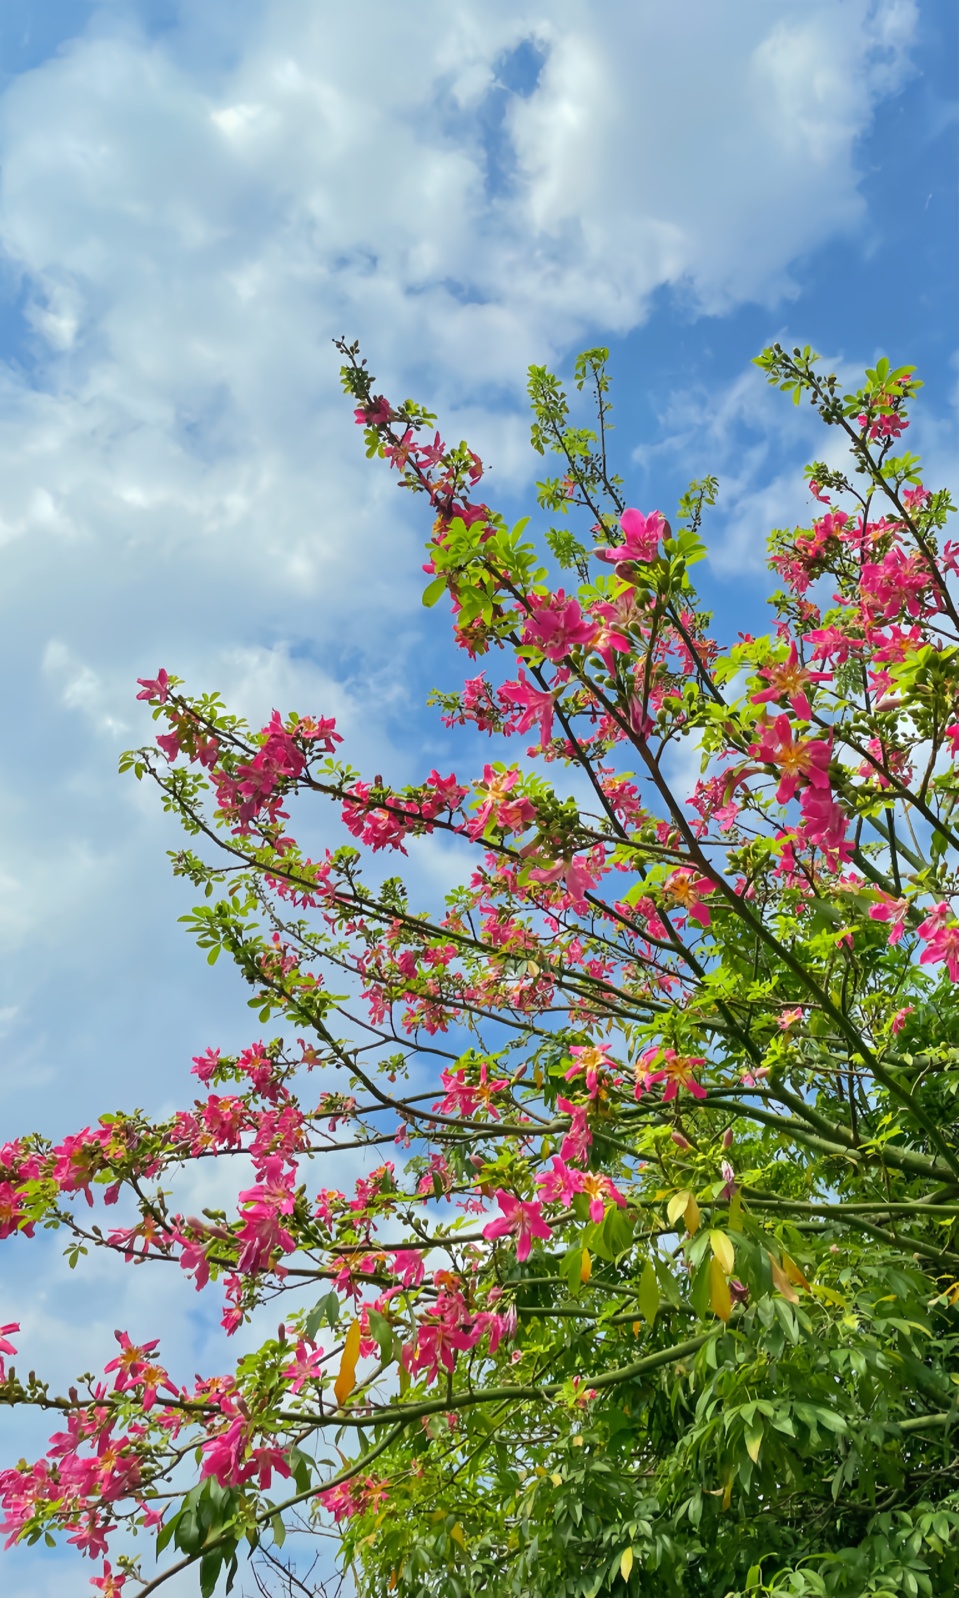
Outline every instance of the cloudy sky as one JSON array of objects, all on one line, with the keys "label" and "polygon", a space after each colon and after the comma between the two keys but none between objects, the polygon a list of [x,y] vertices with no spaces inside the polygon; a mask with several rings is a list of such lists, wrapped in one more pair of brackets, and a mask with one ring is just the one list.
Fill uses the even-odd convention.
[{"label": "cloudy sky", "polygon": [[[192,900],[170,877],[164,852],[175,840],[150,795],[116,774],[117,753],[149,736],[134,680],[163,666],[253,714],[291,708],[337,714],[355,763],[403,781],[449,753],[449,739],[421,705],[429,686],[455,682],[441,617],[419,607],[420,519],[364,454],[339,388],[333,335],[359,336],[387,394],[420,398],[489,462],[488,498],[513,516],[530,507],[535,469],[523,409],[524,370],[601,340],[612,346],[620,458],[633,504],[668,511],[690,477],[713,470],[722,480],[706,586],[723,630],[757,623],[768,584],[761,565],[766,531],[807,514],[800,469],[815,447],[807,419],[769,393],[749,360],[772,337],[812,343],[848,372],[882,354],[917,361],[928,384],[912,437],[928,454],[930,483],[956,480],[956,10],[951,0],[421,0],[416,8],[278,0],[7,0],[0,13],[0,655],[4,759],[0,765],[0,1112],[3,1138],[33,1128],[60,1135],[119,1105],[167,1109],[190,1093],[189,1057],[208,1045],[250,1041],[245,995],[222,965],[211,972],[176,922]],[[5,1244],[1,1320],[21,1319],[28,1362],[58,1378],[103,1361],[113,1325],[164,1330],[186,1369],[223,1362],[189,1298],[150,1309],[150,1284],[98,1268],[87,1290],[64,1270],[55,1244]],[[4,1568],[10,1598],[82,1589],[87,1572],[21,1551]],[[439,884],[455,863],[438,852],[417,865],[423,885]],[[1,1421],[2,1464],[30,1445],[25,1430]]]}]

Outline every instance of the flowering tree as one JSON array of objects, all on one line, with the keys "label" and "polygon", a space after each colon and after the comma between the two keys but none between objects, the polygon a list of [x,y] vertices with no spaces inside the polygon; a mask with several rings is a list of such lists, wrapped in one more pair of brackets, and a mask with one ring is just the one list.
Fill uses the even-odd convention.
[{"label": "flowering tree", "polygon": [[[57,1144],[24,1136],[0,1149],[0,1237],[62,1227],[73,1263],[93,1247],[185,1274],[221,1303],[225,1336],[268,1312],[280,1325],[254,1351],[191,1383],[129,1331],[64,1397],[0,1361],[1,1400],[57,1414],[47,1455],[0,1474],[7,1540],[66,1539],[97,1561],[99,1593],[150,1593],[193,1564],[201,1595],[230,1585],[250,1549],[279,1569],[285,1528],[335,1529],[363,1594],[524,1595],[936,1594],[959,1581],[959,1326],[959,1026],[956,1019],[959,678],[956,547],[941,540],[950,498],[922,487],[917,456],[899,451],[917,378],[882,361],[851,394],[807,350],[766,349],[757,365],[849,445],[849,471],[816,461],[806,472],[818,513],[810,530],[772,534],[773,630],[720,647],[690,579],[716,480],[693,482],[674,521],[627,506],[609,463],[606,350],[581,355],[574,382],[596,398],[596,427],[574,426],[558,379],[532,367],[533,447],[560,466],[539,488],[556,580],[527,536],[475,497],[483,465],[465,444],[448,449],[425,410],[379,396],[355,346],[342,344],[343,377],[371,456],[384,459],[432,517],[424,604],[452,606],[455,640],[479,667],[458,692],[433,694],[446,727],[472,726],[490,737],[490,759],[476,779],[434,771],[404,789],[345,765],[332,719],[278,713],[258,732],[163,671],[140,686],[163,732],[121,765],[155,784],[188,835],[173,868],[205,896],[188,919],[211,962],[225,950],[250,985],[262,1037],[236,1056],[197,1054],[193,1103],[165,1121],[111,1114]],[[475,857],[471,876],[433,913],[414,908],[401,879],[378,869],[444,833]],[[176,1185],[194,1161],[233,1161],[242,1173],[231,1209],[181,1213]],[[308,801],[329,803],[356,843],[308,857],[291,816]],[[693,739],[703,772],[691,796],[670,777]],[[107,1548],[131,1528],[152,1538],[158,1563]],[[363,1173],[337,1189],[335,1153]],[[8,1362],[17,1350],[15,1324],[0,1328]]]}]

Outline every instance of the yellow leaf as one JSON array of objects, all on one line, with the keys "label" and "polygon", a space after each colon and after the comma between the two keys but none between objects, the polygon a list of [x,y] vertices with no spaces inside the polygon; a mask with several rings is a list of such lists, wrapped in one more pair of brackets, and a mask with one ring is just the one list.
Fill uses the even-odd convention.
[{"label": "yellow leaf", "polygon": [[550,1478],[553,1485],[558,1488],[563,1484],[563,1479],[559,1474],[553,1473]]},{"label": "yellow leaf", "polygon": [[758,1461],[763,1435],[763,1425],[761,1419],[757,1416],[751,1426],[745,1432],[745,1443],[748,1455],[755,1465]]},{"label": "yellow leaf", "polygon": [[714,1314],[724,1322],[728,1322],[731,1312],[731,1299],[728,1284],[720,1261],[714,1256],[710,1262],[710,1301]]},{"label": "yellow leaf", "polygon": [[722,1510],[730,1508],[733,1478],[730,1474],[725,1483],[722,1501]]},{"label": "yellow leaf", "polygon": [[459,1544],[465,1551],[466,1545],[462,1526],[458,1521],[450,1531],[449,1536]]},{"label": "yellow leaf", "polygon": [[623,1581],[628,1582],[633,1567],[634,1555],[632,1546],[631,1545],[623,1551],[620,1563],[620,1570]]},{"label": "yellow leaf", "polygon": [[730,1230],[742,1231],[742,1223],[741,1219],[742,1207],[741,1194],[737,1191],[733,1196],[730,1202],[728,1216],[728,1225]]},{"label": "yellow leaf", "polygon": [[799,1296],[786,1274],[770,1253],[769,1256],[773,1280],[776,1290],[789,1302],[795,1304],[799,1302]]},{"label": "yellow leaf", "polygon": [[634,1338],[638,1338],[641,1328],[641,1322],[637,1320],[632,1323],[632,1331]]},{"label": "yellow leaf", "polygon": [[830,1303],[842,1308],[846,1308],[846,1302],[844,1298],[832,1289],[822,1284],[814,1283],[810,1285],[810,1291],[815,1295]]},{"label": "yellow leaf", "polygon": [[669,1222],[673,1223],[685,1212],[692,1196],[687,1190],[681,1190],[671,1197],[667,1206],[667,1214]]},{"label": "yellow leaf", "polygon": [[803,1272],[787,1253],[783,1252],[782,1259],[782,1266],[790,1281],[797,1286],[809,1290],[809,1284]]},{"label": "yellow leaf", "polygon": [[591,1273],[591,1258],[588,1250],[584,1248],[582,1252],[582,1261],[580,1269],[580,1279],[581,1283],[585,1283],[590,1279]]},{"label": "yellow leaf", "polygon": [[640,1312],[652,1328],[660,1303],[660,1294],[655,1272],[651,1263],[647,1258],[641,1275],[638,1293],[638,1301]]},{"label": "yellow leaf", "polygon": [[732,1274],[735,1262],[734,1248],[727,1234],[719,1229],[711,1229],[709,1233],[709,1241],[713,1255],[720,1263],[724,1272],[728,1276]]},{"label": "yellow leaf", "polygon": [[342,1405],[355,1387],[355,1375],[361,1337],[360,1324],[358,1319],[354,1319],[347,1333],[339,1371],[334,1387],[334,1393],[338,1404]]},{"label": "yellow leaf", "polygon": [[687,1229],[690,1235],[695,1234],[700,1224],[700,1210],[694,1196],[690,1193],[685,1210],[684,1218]]},{"label": "yellow leaf", "polygon": [[541,1088],[543,1081],[543,1072],[542,1067],[538,1062],[534,1070],[534,1085]]}]

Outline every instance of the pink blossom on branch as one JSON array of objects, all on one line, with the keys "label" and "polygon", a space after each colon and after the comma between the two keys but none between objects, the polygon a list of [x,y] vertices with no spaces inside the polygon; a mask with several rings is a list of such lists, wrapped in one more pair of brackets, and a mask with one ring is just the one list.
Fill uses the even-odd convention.
[{"label": "pink blossom on branch", "polygon": [[585,1179],[583,1173],[567,1165],[562,1156],[554,1155],[552,1159],[553,1170],[537,1175],[536,1185],[540,1187],[544,1202],[560,1202],[567,1208],[571,1205],[573,1197],[578,1193],[583,1191]]},{"label": "pink blossom on branch", "polygon": [[151,700],[156,698],[162,706],[167,702],[169,687],[169,679],[166,670],[160,667],[156,679],[137,679],[143,691],[136,696],[137,700]]},{"label": "pink blossom on branch", "polygon": [[534,1238],[546,1240],[553,1236],[552,1230],[542,1218],[542,1206],[539,1202],[526,1203],[499,1188],[494,1195],[503,1214],[487,1224],[483,1231],[484,1238],[491,1241],[504,1236],[515,1236],[517,1241],[517,1260],[523,1263],[529,1256]]},{"label": "pink blossom on branch", "polygon": [[557,1100],[557,1110],[571,1117],[571,1125],[563,1140],[560,1153],[564,1161],[574,1160],[583,1164],[588,1157],[588,1152],[593,1140],[588,1124],[588,1106],[576,1104],[560,1096]]},{"label": "pink blossom on branch", "polygon": [[524,671],[520,670],[519,679],[504,683],[499,691],[501,697],[510,703],[524,708],[515,725],[515,732],[525,733],[538,721],[541,747],[545,748],[551,740],[556,698],[561,689],[546,691],[539,690],[527,680]]},{"label": "pink blossom on branch", "polygon": [[0,1383],[5,1379],[4,1355],[16,1355],[17,1348],[8,1341],[7,1334],[19,1332],[21,1323],[8,1323],[0,1327]]},{"label": "pink blossom on branch", "polygon": [[869,917],[873,920],[893,923],[888,941],[890,945],[894,945],[900,941],[905,928],[906,918],[909,908],[909,901],[904,898],[897,899],[883,893],[881,902],[870,906]]},{"label": "pink blossom on branch", "polygon": [[558,664],[567,656],[574,647],[591,645],[597,636],[599,629],[594,622],[583,617],[578,599],[566,597],[564,591],[560,588],[548,603],[535,603],[525,623],[524,641],[536,645],[548,659]]},{"label": "pink blossom on branch", "polygon": [[669,524],[658,510],[646,516],[636,508],[626,508],[619,519],[624,538],[622,545],[597,549],[593,552],[597,559],[613,565],[636,561],[647,563],[657,559],[660,539],[670,534]]},{"label": "pink blossom on branch", "polygon": [[684,1056],[673,1049],[655,1046],[644,1053],[636,1063],[635,1072],[636,1079],[635,1098],[639,1099],[644,1091],[662,1081],[667,1082],[662,1095],[664,1104],[676,1098],[680,1086],[684,1087],[698,1099],[705,1099],[708,1091],[696,1079],[695,1072],[705,1065],[705,1058]]},{"label": "pink blossom on branch", "polygon": [[812,712],[806,692],[806,685],[830,681],[833,674],[826,672],[813,672],[799,662],[796,643],[793,642],[786,660],[760,669],[759,675],[765,678],[770,686],[762,691],[751,695],[751,702],[756,704],[769,702],[787,698],[794,713],[809,722]]},{"label": "pink blossom on branch", "polygon": [[848,817],[842,807],[835,802],[830,791],[809,786],[804,792],[801,802],[802,819],[799,834],[806,842],[817,846],[834,861],[847,861],[852,856],[852,846],[847,839]]},{"label": "pink blossom on branch", "polygon": [[715,891],[715,884],[709,879],[688,868],[681,868],[672,872],[663,884],[663,890],[673,904],[677,905],[686,913],[688,920],[704,927],[711,925],[711,916],[708,908],[702,901],[703,897]]},{"label": "pink blossom on branch", "polygon": [[959,982],[959,929],[951,905],[941,901],[917,929],[917,936],[927,944],[920,958],[920,964],[945,963],[951,982]]},{"label": "pink blossom on branch", "polygon": [[547,886],[564,879],[569,897],[571,907],[579,913],[585,913],[588,907],[585,898],[586,893],[594,889],[596,885],[596,879],[590,874],[585,857],[578,856],[570,860],[562,861],[551,867],[543,868],[533,868],[529,874],[531,880]]},{"label": "pink blossom on branch", "polygon": [[794,796],[800,781],[804,780],[813,787],[829,790],[828,770],[832,752],[832,736],[827,740],[793,739],[791,724],[787,715],[782,714],[771,725],[767,723],[763,726],[761,740],[749,746],[750,755],[761,762],[778,767],[782,772],[777,793],[777,801],[783,805]]}]

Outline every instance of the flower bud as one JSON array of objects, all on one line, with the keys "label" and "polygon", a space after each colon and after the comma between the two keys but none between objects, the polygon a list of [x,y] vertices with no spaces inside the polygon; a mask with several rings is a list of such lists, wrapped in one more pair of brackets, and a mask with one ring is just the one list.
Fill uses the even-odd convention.
[{"label": "flower bud", "polygon": [[733,1133],[733,1129],[730,1127],[725,1130],[722,1140],[722,1147],[727,1150],[732,1146],[734,1134]]}]

